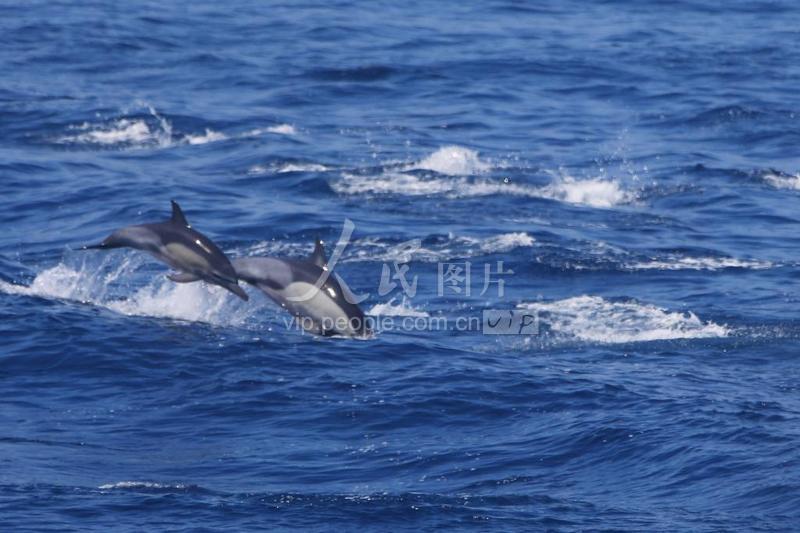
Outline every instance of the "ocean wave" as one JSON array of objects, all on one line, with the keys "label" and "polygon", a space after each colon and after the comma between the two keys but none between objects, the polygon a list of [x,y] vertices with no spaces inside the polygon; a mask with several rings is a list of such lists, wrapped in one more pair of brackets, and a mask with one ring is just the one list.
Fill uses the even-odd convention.
[{"label": "ocean wave", "polygon": [[467,148],[453,145],[440,148],[425,158],[416,163],[410,165],[405,168],[408,170],[427,170],[450,176],[466,176],[484,173],[492,170],[492,165],[478,157],[478,152]]},{"label": "ocean wave", "polygon": [[99,124],[91,124],[87,122],[82,124],[68,127],[77,133],[60,137],[57,142],[63,144],[84,144],[108,146],[124,146],[144,148],[149,147],[168,147],[174,144],[172,136],[172,125],[165,119],[158,117],[158,123],[150,124],[143,119],[122,118]]},{"label": "ocean wave", "polygon": [[224,140],[228,138],[225,134],[207,128],[201,133],[182,133],[176,132],[171,121],[157,112],[152,106],[146,106],[147,117],[125,117],[94,123],[85,122],[79,125],[68,126],[68,129],[78,132],[58,138],[56,142],[63,144],[93,145],[106,147],[135,149],[158,148],[167,148],[180,145],[200,145]]},{"label": "ocean wave", "polygon": [[[555,176],[550,184],[539,186],[513,183],[508,177],[500,178],[475,177],[496,168],[487,162],[479,159],[477,153],[465,148],[451,146],[439,150],[418,162],[398,168],[392,166],[377,174],[367,174],[355,172],[343,172],[340,179],[332,181],[331,186],[335,192],[345,195],[377,195],[430,196],[441,195],[454,199],[498,195],[522,196],[555,200],[571,204],[602,208],[607,208],[635,202],[638,197],[635,193],[625,189],[618,180],[602,177],[580,179],[566,175]],[[433,175],[417,172],[420,170],[433,171]]]},{"label": "ocean wave", "polygon": [[[176,131],[172,122],[151,106],[144,106],[147,116],[125,116],[95,123],[85,122],[81,124],[68,126],[71,133],[57,138],[56,142],[60,144],[92,145],[113,148],[132,149],[165,148],[186,145],[201,145],[228,140],[231,136],[207,127],[200,133]],[[289,124],[280,124],[272,126],[254,129],[232,136],[236,138],[254,137],[268,133],[291,136],[298,134],[296,128]]]},{"label": "ocean wave", "polygon": [[550,184],[539,189],[530,195],[561,201],[566,203],[586,205],[591,207],[608,208],[633,202],[635,198],[634,194],[624,189],[618,181],[605,178],[578,179],[570,176],[565,176]]},{"label": "ocean wave", "polygon": [[694,257],[672,255],[659,259],[654,259],[623,264],[623,269],[630,270],[706,270],[713,271],[727,269],[744,269],[759,270],[768,269],[774,267],[773,263],[766,261],[744,259],[740,259],[729,257]]},{"label": "ocean wave", "polygon": [[0,280],[0,291],[10,294],[75,301],[100,307],[128,316],[145,316],[206,323],[215,325],[244,326],[254,313],[252,306],[244,306],[222,288],[201,283],[177,284],[168,280],[164,276],[158,275],[146,285],[134,290],[133,294],[117,296],[111,294],[113,282],[123,279],[131,279],[141,260],[132,255],[126,258],[112,270],[108,271],[106,262],[97,269],[85,264],[77,268],[62,263],[38,273],[30,285],[19,285]]},{"label": "ocean wave", "polygon": [[277,174],[299,172],[326,172],[330,170],[330,168],[324,165],[315,163],[303,163],[298,162],[294,163],[283,163],[272,165],[255,165],[249,168],[247,174],[255,176],[269,174]]},{"label": "ocean wave", "polygon": [[187,492],[198,493],[207,492],[206,489],[194,484],[178,483],[166,483],[147,481],[121,481],[117,482],[103,484],[96,487],[100,490],[105,491],[119,490],[130,491],[140,491],[161,493],[180,492]]},{"label": "ocean wave", "polygon": [[[342,262],[394,262],[403,263],[412,261],[427,262],[436,262],[456,258],[464,258],[509,252],[518,248],[531,247],[536,243],[534,237],[524,232],[511,232],[484,237],[458,236],[451,233],[445,236],[432,236],[399,242],[373,237],[367,237],[351,241],[346,248],[342,257]],[[295,256],[300,257],[308,255],[311,250],[311,244],[273,240],[260,242],[243,249],[235,250],[238,255]]]},{"label": "ocean wave", "polygon": [[365,175],[349,173],[343,173],[341,179],[330,184],[335,192],[346,195],[395,195],[420,196],[443,195],[453,199],[498,195],[520,196],[555,200],[573,204],[601,208],[607,208],[630,203],[636,200],[636,195],[624,189],[618,181],[601,178],[579,179],[568,177],[542,187],[515,184],[506,178],[494,180],[484,179],[478,180],[466,178],[445,179],[389,171],[378,175]]},{"label": "ocean wave", "polygon": [[769,185],[775,188],[780,189],[800,190],[800,173],[794,175],[785,173],[775,172],[769,172],[763,175],[763,180]]},{"label": "ocean wave", "polygon": [[685,313],[670,311],[648,304],[643,304],[633,301],[617,302],[609,301],[597,296],[580,296],[552,302],[537,302],[520,304],[519,308],[536,312],[541,323],[547,326],[554,336],[559,339],[609,344],[682,339],[716,338],[729,336],[730,330],[725,326],[710,322],[703,322],[692,312]]},{"label": "ocean wave", "polygon": [[228,138],[225,134],[207,128],[203,134],[195,135],[188,134],[184,136],[185,142],[190,145],[198,145],[225,140]]},{"label": "ocean wave", "polygon": [[273,126],[266,128],[266,132],[275,134],[286,135],[297,135],[297,130],[293,125],[289,124],[282,124]]},{"label": "ocean wave", "polygon": [[393,298],[387,302],[376,304],[366,312],[367,315],[378,316],[395,316],[421,318],[426,318],[430,316],[426,311],[413,307],[408,299],[404,296],[402,300],[398,302],[396,298]]},{"label": "ocean wave", "polygon": [[240,137],[256,137],[268,133],[280,135],[293,136],[299,133],[294,125],[284,123],[267,127],[257,128],[248,131],[242,134]]}]

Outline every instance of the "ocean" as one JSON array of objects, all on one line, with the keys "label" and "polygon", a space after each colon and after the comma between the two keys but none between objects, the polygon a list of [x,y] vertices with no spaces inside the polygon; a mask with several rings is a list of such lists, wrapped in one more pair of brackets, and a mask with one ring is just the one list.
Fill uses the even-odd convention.
[{"label": "ocean", "polygon": [[[787,1],[734,1],[390,2],[201,2],[0,2],[0,489],[0,531],[427,531],[435,529],[518,531],[793,531],[800,522],[800,5]],[[82,251],[119,227],[167,219],[171,199],[180,202],[190,222],[230,256],[305,257],[318,236],[339,255],[335,267],[374,321],[376,333],[368,339],[318,338],[293,327],[289,315],[252,286],[248,303],[213,285],[171,283],[167,267],[137,250]]]}]

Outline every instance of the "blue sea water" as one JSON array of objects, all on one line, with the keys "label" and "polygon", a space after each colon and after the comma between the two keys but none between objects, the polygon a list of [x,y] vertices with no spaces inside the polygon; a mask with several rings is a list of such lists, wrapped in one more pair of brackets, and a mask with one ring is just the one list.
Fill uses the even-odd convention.
[{"label": "blue sea water", "polygon": [[[791,1],[746,1],[376,2],[33,2],[0,4],[0,523],[2,531],[423,530],[432,529],[710,531],[797,530],[800,513],[800,284],[800,6]],[[172,198],[181,202],[191,223],[232,255],[306,255],[319,234],[333,247],[347,218],[356,228],[335,269],[364,300],[364,311],[395,323],[368,340],[320,339],[288,328],[282,311],[251,287],[248,304],[213,286],[168,282],[166,267],[135,251],[79,251],[121,226],[165,219]],[[539,320],[535,334],[495,336],[451,327],[488,309],[529,313]],[[439,269],[470,264],[470,283],[439,286]],[[420,327],[442,317],[448,328]]]}]

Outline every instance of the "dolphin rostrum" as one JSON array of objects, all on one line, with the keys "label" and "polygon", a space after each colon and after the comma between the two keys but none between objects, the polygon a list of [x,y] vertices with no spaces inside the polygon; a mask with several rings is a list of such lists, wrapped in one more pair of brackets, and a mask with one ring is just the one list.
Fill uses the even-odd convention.
[{"label": "dolphin rostrum", "polygon": [[275,302],[295,316],[300,326],[305,330],[316,335],[329,336],[338,335],[351,337],[369,335],[370,331],[364,313],[355,302],[355,298],[344,283],[329,268],[322,241],[317,239],[311,256],[303,260],[262,257],[234,258],[232,262],[239,279],[257,287]]},{"label": "dolphin rostrum", "polygon": [[127,247],[145,251],[178,271],[167,276],[171,280],[179,283],[202,280],[222,287],[235,294],[243,300],[248,300],[248,295],[238,284],[236,272],[228,258],[211,240],[191,227],[178,204],[172,200],[172,215],[170,219],[163,222],[129,226],[116,230],[99,245],[86,246],[82,249],[107,249]]}]

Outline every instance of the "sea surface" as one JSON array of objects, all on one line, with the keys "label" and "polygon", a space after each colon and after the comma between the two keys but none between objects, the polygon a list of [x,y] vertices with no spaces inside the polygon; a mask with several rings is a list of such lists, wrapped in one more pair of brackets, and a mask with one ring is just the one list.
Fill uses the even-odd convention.
[{"label": "sea surface", "polygon": [[[800,5],[791,1],[607,1],[273,2],[0,2],[0,531],[197,531],[227,530],[381,531],[477,530],[792,531],[800,525]],[[289,326],[288,315],[251,286],[249,303],[202,283],[178,285],[164,278],[169,268],[138,251],[81,251],[122,226],[166,219],[171,198],[181,203],[190,222],[231,256],[306,256],[319,235],[332,253],[349,219],[354,229],[334,267],[380,326],[369,340],[319,339]],[[535,327],[509,335],[484,334],[484,311],[535,318]]]}]

